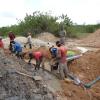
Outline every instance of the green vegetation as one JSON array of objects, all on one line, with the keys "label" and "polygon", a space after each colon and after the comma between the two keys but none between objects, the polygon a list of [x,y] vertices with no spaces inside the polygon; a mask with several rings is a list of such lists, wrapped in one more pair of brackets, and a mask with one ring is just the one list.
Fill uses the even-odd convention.
[{"label": "green vegetation", "polygon": [[[14,32],[16,35],[20,35],[25,36],[27,32],[31,32],[33,36],[42,32],[50,32],[55,35],[58,36],[59,36],[59,32],[61,29],[62,26],[66,31],[67,33],[67,37],[74,37],[72,38],[81,37],[89,34],[86,33],[91,33],[95,31],[96,29],[100,28],[100,24],[94,25],[80,25],[74,24],[68,16],[63,14],[60,16],[54,17],[56,16],[51,16],[50,14],[46,12],[47,13],[41,13],[43,12],[36,11],[35,13],[34,11],[32,15],[30,15],[26,14],[26,17],[22,20],[19,21],[17,25],[14,25],[5,27],[1,27],[0,30],[0,34],[3,36],[7,36],[7,33],[10,31]],[[59,24],[58,20],[62,20]]]}]

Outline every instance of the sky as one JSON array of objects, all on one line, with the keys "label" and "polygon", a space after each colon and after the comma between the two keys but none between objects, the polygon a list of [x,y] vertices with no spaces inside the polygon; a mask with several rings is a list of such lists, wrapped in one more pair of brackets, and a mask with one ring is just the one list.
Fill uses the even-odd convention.
[{"label": "sky", "polygon": [[80,24],[95,24],[100,23],[100,12],[99,14],[100,6],[100,0],[0,0],[0,27],[8,26],[12,25],[17,24],[20,19],[23,20],[26,15],[26,13],[31,14],[35,11],[47,12],[51,12],[51,15],[56,16],[58,16],[62,14],[67,14],[70,19],[75,23]]}]

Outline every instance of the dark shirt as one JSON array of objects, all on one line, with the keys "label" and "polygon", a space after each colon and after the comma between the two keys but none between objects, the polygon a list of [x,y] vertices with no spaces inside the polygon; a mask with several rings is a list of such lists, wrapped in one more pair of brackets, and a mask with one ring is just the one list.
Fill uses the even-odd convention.
[{"label": "dark shirt", "polygon": [[16,36],[12,33],[9,33],[9,35],[10,41],[14,41],[15,37]]}]

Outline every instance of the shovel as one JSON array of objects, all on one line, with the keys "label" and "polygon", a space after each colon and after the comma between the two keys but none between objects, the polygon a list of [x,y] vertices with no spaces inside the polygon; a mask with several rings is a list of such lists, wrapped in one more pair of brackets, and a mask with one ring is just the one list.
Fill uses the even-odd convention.
[{"label": "shovel", "polygon": [[36,81],[41,81],[42,79],[42,77],[40,76],[31,76],[27,74],[17,71],[16,72],[16,73],[30,78]]}]

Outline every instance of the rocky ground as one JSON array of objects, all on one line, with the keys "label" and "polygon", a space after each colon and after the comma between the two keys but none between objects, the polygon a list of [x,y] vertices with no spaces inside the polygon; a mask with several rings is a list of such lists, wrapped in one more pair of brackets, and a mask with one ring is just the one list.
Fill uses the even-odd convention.
[{"label": "rocky ground", "polygon": [[[56,91],[60,91],[61,89],[59,80],[55,79],[57,78],[53,76],[47,72],[42,70],[36,71],[34,70],[34,66],[30,65],[29,65],[24,61],[17,59],[15,56],[5,55],[1,49],[0,52],[0,100],[56,100],[57,98],[57,96],[55,94]],[[32,76],[40,76],[42,79],[38,81],[33,78],[28,77],[25,75],[19,73],[23,73]],[[56,87],[55,85],[56,83]]]}]

